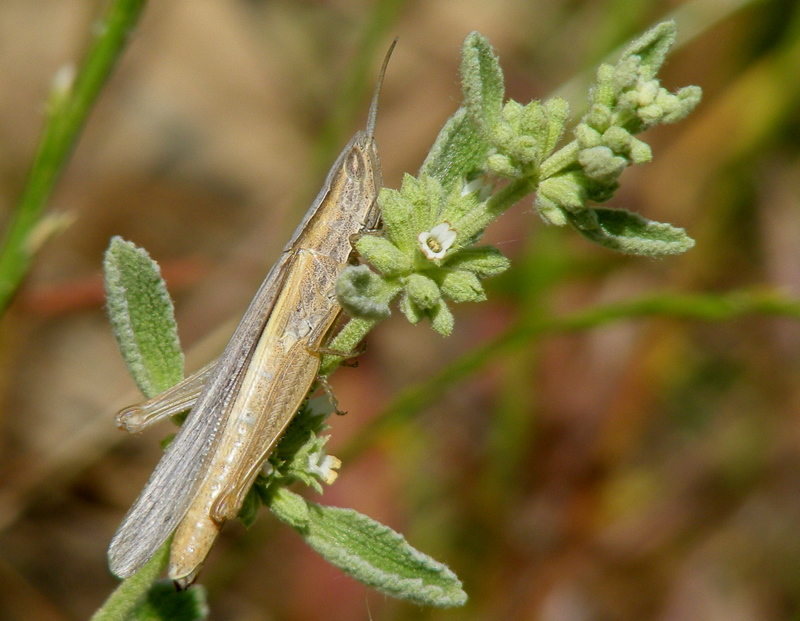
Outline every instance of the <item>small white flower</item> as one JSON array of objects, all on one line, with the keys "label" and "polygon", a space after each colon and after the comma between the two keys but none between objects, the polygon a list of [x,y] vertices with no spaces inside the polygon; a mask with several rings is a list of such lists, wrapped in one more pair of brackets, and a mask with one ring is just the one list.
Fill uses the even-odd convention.
[{"label": "small white flower", "polygon": [[461,192],[462,197],[474,192],[478,192],[483,188],[484,184],[484,180],[482,177],[478,177],[473,180],[469,182],[463,184]]},{"label": "small white flower", "polygon": [[463,183],[460,195],[463,197],[473,193],[477,195],[478,200],[483,201],[487,199],[492,189],[492,185],[487,179],[485,175],[480,175],[471,181]]},{"label": "small white flower", "polygon": [[308,461],[308,466],[309,472],[328,485],[332,484],[336,479],[338,475],[337,469],[341,466],[341,461],[337,458],[327,454],[322,450],[309,454]]},{"label": "small white flower", "polygon": [[451,228],[449,222],[444,222],[435,226],[429,231],[424,231],[418,235],[418,240],[422,251],[429,260],[434,260],[443,258],[446,252],[453,244],[457,235],[456,231]]}]

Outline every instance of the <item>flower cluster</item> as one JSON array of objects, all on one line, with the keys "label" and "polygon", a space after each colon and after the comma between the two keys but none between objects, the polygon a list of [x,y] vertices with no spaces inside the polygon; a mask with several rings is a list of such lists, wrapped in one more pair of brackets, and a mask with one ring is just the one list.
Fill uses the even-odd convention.
[{"label": "flower cluster", "polygon": [[504,271],[509,263],[494,247],[474,247],[486,226],[523,197],[535,192],[537,212],[550,224],[571,225],[588,239],[617,251],[653,256],[683,252],[694,244],[682,229],[649,220],[624,210],[589,206],[590,201],[601,203],[612,197],[618,186],[618,177],[627,166],[651,160],[650,146],[633,136],[657,123],[678,121],[691,111],[700,99],[700,88],[686,87],[673,94],[661,87],[656,76],[675,37],[675,24],[669,21],[650,30],[630,45],[616,65],[602,65],[590,95],[588,111],[574,130],[574,140],[557,150],[570,110],[562,98],[524,104],[504,100],[503,74],[491,46],[479,33],[471,33],[464,42],[461,68],[464,103],[441,131],[417,178],[406,175],[400,191],[382,189],[378,201],[382,210],[384,227],[381,233],[362,236],[355,248],[368,264],[346,269],[336,285],[339,301],[352,317],[367,321],[362,332],[390,314],[390,304],[399,296],[399,308],[413,324],[427,317],[436,331],[445,336],[453,330],[453,317],[446,303],[485,300],[481,279]]},{"label": "flower cluster", "polygon": [[[618,178],[628,165],[648,163],[652,157],[650,146],[633,136],[659,123],[671,123],[683,119],[700,101],[701,89],[692,85],[671,93],[660,85],[657,74],[675,37],[674,23],[669,22],[657,26],[629,46],[615,65],[604,64],[598,69],[596,82],[591,90],[588,111],[574,130],[575,140],[553,158],[558,162],[539,185],[536,204],[538,212],[548,222],[558,225],[569,223],[591,238],[617,250],[647,254],[684,251],[691,246],[688,239],[681,243],[675,243],[671,250],[662,243],[649,248],[639,240],[626,244],[610,235],[607,227],[603,231],[604,217],[622,220],[627,212],[611,214],[606,210],[587,210],[587,201],[601,203],[610,199],[619,186]],[[645,227],[651,233],[657,229],[679,241],[681,236],[678,229],[650,222],[632,213],[628,219],[633,228]]]},{"label": "flower cluster", "polygon": [[365,235],[356,242],[356,251],[374,268],[374,272],[364,265],[348,268],[337,282],[337,295],[344,308],[353,316],[379,319],[388,316],[390,303],[400,295],[400,310],[413,324],[428,316],[434,329],[442,335],[448,335],[453,329],[453,317],[446,302],[482,301],[486,297],[480,279],[498,274],[508,267],[508,261],[495,248],[473,245],[483,228],[475,229],[485,218],[486,204],[483,184],[474,180],[447,192],[435,178],[423,174],[419,180],[407,174],[399,191],[385,189],[381,191],[378,201],[382,210],[384,227],[381,235]]},{"label": "flower cluster", "polygon": [[505,103],[490,138],[492,145],[492,152],[487,161],[487,168],[490,173],[499,177],[510,179],[525,177],[537,178],[540,163],[550,155],[557,145],[564,131],[564,125],[569,114],[569,106],[563,99],[555,98],[544,102],[536,100],[524,105],[512,100]]}]

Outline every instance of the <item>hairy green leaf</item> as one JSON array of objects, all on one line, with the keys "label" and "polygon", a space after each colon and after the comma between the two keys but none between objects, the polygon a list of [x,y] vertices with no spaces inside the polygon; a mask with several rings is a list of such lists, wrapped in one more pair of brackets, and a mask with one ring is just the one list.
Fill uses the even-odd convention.
[{"label": "hairy green leaf", "polygon": [[504,92],[503,75],[498,60],[487,39],[477,32],[472,31],[466,38],[463,44],[461,69],[464,104],[469,115],[485,139],[489,140],[497,127],[501,114]]},{"label": "hairy green leaf", "polygon": [[105,285],[107,296],[107,307],[114,333],[127,366],[138,386],[147,397],[155,396],[183,379],[184,358],[180,347],[172,304],[158,266],[149,256],[146,251],[118,237],[114,237],[105,255],[104,262]]},{"label": "hairy green leaf", "polygon": [[659,256],[682,253],[694,246],[694,241],[681,229],[670,225],[649,220],[639,215],[622,209],[602,208],[593,208],[586,213],[593,214],[593,218],[577,218],[575,214],[567,213],[567,216],[578,231],[587,238],[607,248],[625,253],[648,256]]},{"label": "hairy green leaf", "polygon": [[420,170],[420,176],[427,175],[438,180],[448,192],[468,179],[475,173],[483,170],[490,145],[481,135],[471,118],[462,107],[448,120],[438,135]]},{"label": "hairy green leaf", "polygon": [[322,506],[303,499],[284,488],[275,491],[269,506],[276,516],[293,527],[312,548],[333,564],[363,583],[394,597],[406,599],[421,605],[444,607],[462,606],[467,598],[457,577],[449,568],[410,546],[400,534],[364,515],[350,509]]}]

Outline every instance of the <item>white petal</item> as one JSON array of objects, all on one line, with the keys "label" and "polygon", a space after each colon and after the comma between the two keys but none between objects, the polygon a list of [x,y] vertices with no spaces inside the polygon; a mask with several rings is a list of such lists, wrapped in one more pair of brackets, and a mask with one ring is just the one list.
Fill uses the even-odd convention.
[{"label": "white petal", "polygon": [[461,195],[462,197],[474,192],[478,192],[483,188],[484,184],[484,179],[481,177],[477,177],[477,178],[467,183],[462,186]]},{"label": "white petal", "polygon": [[443,222],[431,228],[430,234],[431,236],[439,238],[444,234],[445,234],[450,230],[449,223]]},{"label": "white petal", "polygon": [[453,244],[457,236],[456,231],[449,229],[439,236],[439,241],[442,247],[445,251],[450,248]]},{"label": "white petal", "polygon": [[[447,251],[455,241],[457,235],[456,231],[450,228],[450,224],[445,221],[433,227],[430,232],[426,231],[419,234],[418,239],[422,251],[429,260],[442,259]],[[432,238],[435,242],[434,246],[439,250],[434,250],[429,242]]]}]

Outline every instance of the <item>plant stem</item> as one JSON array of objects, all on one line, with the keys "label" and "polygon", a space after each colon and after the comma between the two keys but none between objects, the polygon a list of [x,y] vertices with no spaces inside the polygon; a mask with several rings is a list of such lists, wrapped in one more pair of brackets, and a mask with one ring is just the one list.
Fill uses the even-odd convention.
[{"label": "plant stem", "polygon": [[[358,111],[363,105],[363,95],[371,89],[372,72],[375,56],[382,56],[381,47],[385,42],[386,36],[396,25],[408,0],[379,0],[373,3],[364,21],[364,26],[353,60],[349,65],[349,72],[339,80],[342,84],[336,96],[336,101],[326,122],[321,131],[312,156],[309,178],[314,180],[325,177],[325,173],[336,153],[347,140],[346,136]],[[308,197],[301,197],[304,202]]]},{"label": "plant stem", "polygon": [[144,566],[133,575],[122,582],[112,593],[91,618],[91,621],[117,621],[127,618],[141,602],[146,595],[151,586],[166,568],[169,557],[170,546],[172,538],[170,537]]},{"label": "plant stem", "polygon": [[560,172],[565,168],[575,163],[580,148],[577,141],[573,140],[553,154],[542,163],[540,174],[540,180],[544,180],[549,178]]},{"label": "plant stem", "polygon": [[0,253],[0,316],[4,313],[29,268],[38,246],[36,230],[43,222],[42,216],[49,197],[71,153],[100,90],[107,80],[143,10],[147,0],[114,0],[103,20],[94,28],[95,36],[93,43],[73,83],[56,80],[50,97],[48,115],[29,176],[17,208],[8,226]]},{"label": "plant stem", "polygon": [[432,377],[404,391],[379,415],[361,429],[337,454],[346,464],[367,447],[375,444],[377,435],[410,419],[460,381],[508,353],[527,346],[544,335],[587,330],[620,321],[655,316],[667,318],[722,322],[750,315],[769,315],[800,319],[800,299],[787,297],[773,291],[734,291],[723,295],[662,293],[622,302],[598,306],[563,316],[540,316],[523,317],[497,338],[466,354]]},{"label": "plant stem", "polygon": [[[372,328],[379,323],[379,320],[374,320],[351,318],[328,345],[327,349],[336,352],[352,352]],[[319,375],[325,377],[331,373],[347,358],[333,354],[327,354],[323,357]]]}]

